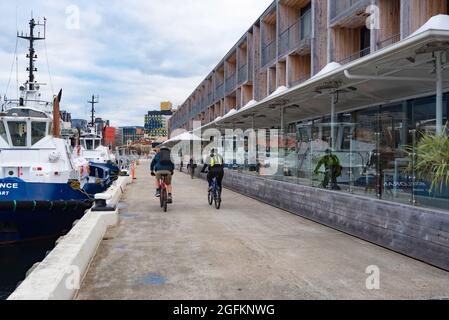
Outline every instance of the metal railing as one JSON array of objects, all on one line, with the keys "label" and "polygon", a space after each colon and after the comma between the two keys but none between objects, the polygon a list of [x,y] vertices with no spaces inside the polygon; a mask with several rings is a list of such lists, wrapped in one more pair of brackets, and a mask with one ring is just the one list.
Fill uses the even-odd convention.
[{"label": "metal railing", "polygon": [[239,68],[238,73],[238,83],[239,85],[245,83],[247,80],[248,82],[248,65],[246,64]]},{"label": "metal railing", "polygon": [[401,34],[399,33],[400,34],[395,34],[395,35],[391,37],[378,42],[376,46],[378,51],[379,50],[385,48],[398,42],[401,40]]},{"label": "metal railing", "polygon": [[273,41],[263,47],[262,48],[262,56],[261,54],[262,59],[261,63],[263,68],[265,67],[275,60],[276,56],[276,40],[273,40]]},{"label": "metal railing", "polygon": [[230,93],[235,89],[237,84],[236,81],[236,74],[234,73],[226,79],[225,86],[225,90],[226,94]]},{"label": "metal railing", "polygon": [[345,58],[337,62],[340,63],[342,65],[344,65],[351,62],[356,60],[362,57],[369,55],[371,51],[371,48],[369,47],[357,52],[356,52]]},{"label": "metal railing", "polygon": [[306,43],[304,40],[309,40],[311,36],[312,31],[311,16],[311,11],[309,10],[302,16],[293,24],[283,32],[280,35],[279,42],[280,40],[279,49],[279,56],[282,56],[290,52],[300,48],[302,45]]},{"label": "metal railing", "polygon": [[252,54],[249,55],[248,64],[248,81],[254,80],[253,79],[253,73],[252,73],[254,69],[254,59]]},{"label": "metal railing", "polygon": [[308,80],[309,78],[310,80],[310,75],[305,76],[298,78],[300,79],[293,80],[290,82],[290,86],[293,87],[298,85]]},{"label": "metal railing", "polygon": [[330,19],[333,20],[337,20],[344,16],[350,14],[352,10],[358,8],[362,9],[365,5],[367,7],[371,4],[371,0],[331,0],[330,11]]},{"label": "metal railing", "polygon": [[208,94],[207,97],[207,106],[209,106],[213,104],[214,102],[214,95],[212,92]]}]

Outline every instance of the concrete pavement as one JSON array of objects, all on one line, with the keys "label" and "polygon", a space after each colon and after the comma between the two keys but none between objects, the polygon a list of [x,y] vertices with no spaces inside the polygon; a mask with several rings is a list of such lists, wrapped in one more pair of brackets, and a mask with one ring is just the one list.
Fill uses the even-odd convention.
[{"label": "concrete pavement", "polygon": [[[154,192],[153,181],[148,172],[148,164],[144,163],[136,169],[138,180],[126,190],[120,215],[120,225],[110,229],[101,245],[79,292],[77,298],[81,300],[94,299],[323,299],[437,299],[449,297],[449,273],[283,211],[224,189],[222,210],[218,211],[207,204],[206,183],[177,172],[174,178],[174,204],[169,207],[168,213],[164,214],[153,196]],[[377,266],[380,271],[380,290],[370,290],[366,288],[368,266]]]}]

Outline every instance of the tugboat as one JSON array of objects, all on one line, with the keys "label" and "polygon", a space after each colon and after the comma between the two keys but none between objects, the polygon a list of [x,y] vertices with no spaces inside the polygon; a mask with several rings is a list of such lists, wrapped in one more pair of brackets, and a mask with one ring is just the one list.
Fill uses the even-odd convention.
[{"label": "tugboat", "polygon": [[[62,91],[50,102],[43,101],[41,97],[40,86],[35,80],[35,61],[37,57],[34,46],[35,42],[45,39],[46,20],[42,23],[31,18],[29,25],[30,33],[16,36],[29,42],[28,65],[28,80],[20,89],[20,98],[16,100],[5,99],[0,111],[0,245],[62,235],[71,229],[74,221],[80,219],[92,204],[92,197],[84,188],[89,178],[89,170],[87,161],[73,154],[67,141],[61,137],[59,104],[62,96]],[[34,32],[36,27],[44,29],[43,36]]]},{"label": "tugboat", "polygon": [[89,180],[84,189],[89,193],[100,193],[104,191],[109,187],[111,183],[117,179],[120,173],[120,169],[116,163],[116,158],[110,149],[102,144],[103,140],[102,133],[98,131],[95,122],[95,105],[98,101],[93,94],[90,102],[92,106],[91,113],[91,121],[87,127],[88,132],[80,135],[80,142],[76,150],[76,156],[86,159],[89,163],[90,169]]}]

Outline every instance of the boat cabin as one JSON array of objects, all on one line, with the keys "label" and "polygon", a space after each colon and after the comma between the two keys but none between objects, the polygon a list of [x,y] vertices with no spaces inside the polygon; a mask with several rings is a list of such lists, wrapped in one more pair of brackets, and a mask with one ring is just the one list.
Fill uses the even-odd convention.
[{"label": "boat cabin", "polygon": [[91,151],[95,150],[102,145],[102,141],[101,137],[95,134],[87,134],[89,135],[82,136],[81,140],[80,138],[81,144],[81,145],[85,150],[89,150]]},{"label": "boat cabin", "polygon": [[47,136],[51,134],[52,128],[52,121],[48,115],[44,112],[31,109],[19,108],[13,108],[1,113],[0,114],[0,147],[25,148],[31,148]]}]

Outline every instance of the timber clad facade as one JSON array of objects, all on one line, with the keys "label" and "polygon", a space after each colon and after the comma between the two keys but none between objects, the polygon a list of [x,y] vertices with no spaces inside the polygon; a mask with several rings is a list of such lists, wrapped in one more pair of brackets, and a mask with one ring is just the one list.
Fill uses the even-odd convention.
[{"label": "timber clad facade", "polygon": [[[297,86],[319,72],[330,62],[334,61],[344,65],[391,45],[409,36],[433,16],[440,14],[448,14],[448,0],[276,0],[249,29],[180,107],[168,123],[170,131],[177,129],[192,130],[194,121],[199,121],[204,125],[226,114],[232,109],[239,110],[252,100],[261,101],[282,86],[289,87]],[[380,28],[367,28],[367,20],[373,21]],[[373,14],[379,19],[371,19]]]}]

